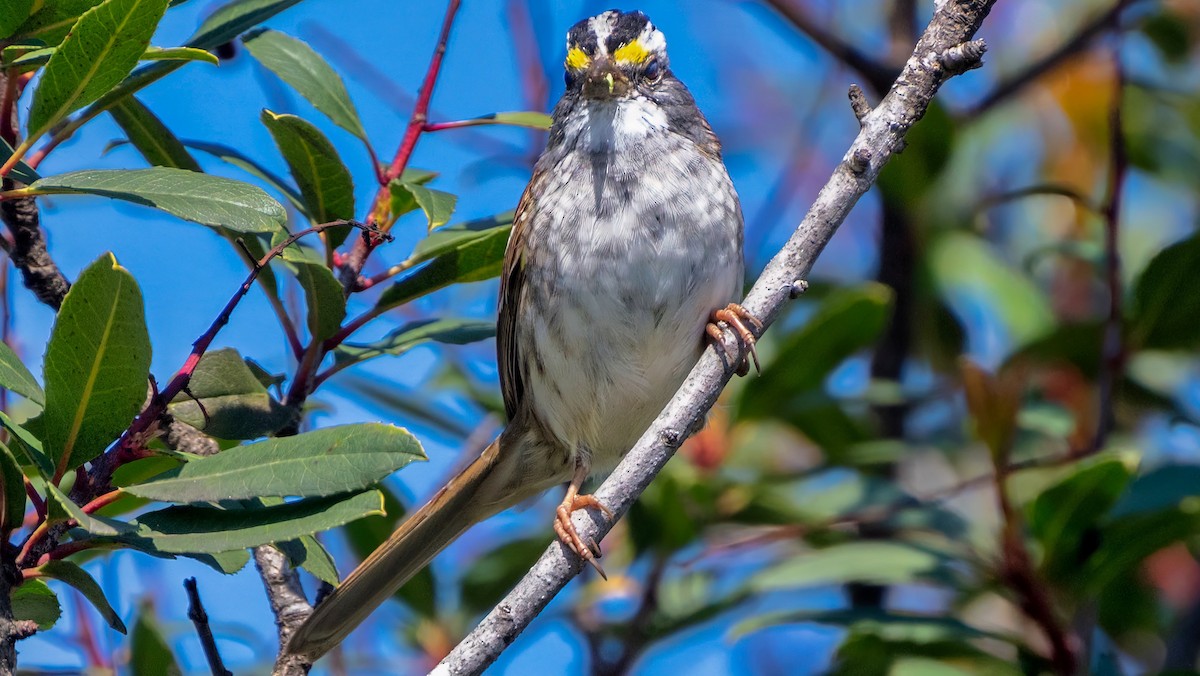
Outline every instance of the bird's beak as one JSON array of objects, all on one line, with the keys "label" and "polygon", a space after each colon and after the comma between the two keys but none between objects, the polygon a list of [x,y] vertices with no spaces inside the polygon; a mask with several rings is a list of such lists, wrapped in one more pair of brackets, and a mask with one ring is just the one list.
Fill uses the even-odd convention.
[{"label": "bird's beak", "polygon": [[586,72],[582,90],[584,97],[600,100],[608,100],[624,96],[629,91],[629,79],[608,58],[598,58],[593,61]]}]

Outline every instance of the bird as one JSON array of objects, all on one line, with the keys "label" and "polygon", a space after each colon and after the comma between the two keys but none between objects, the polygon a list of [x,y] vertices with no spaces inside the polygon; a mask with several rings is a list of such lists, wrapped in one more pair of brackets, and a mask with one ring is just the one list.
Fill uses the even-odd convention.
[{"label": "bird", "polygon": [[564,483],[568,486],[552,523],[559,540],[602,573],[597,543],[583,541],[570,520],[574,510],[593,508],[612,515],[595,497],[580,492],[586,480],[609,473],[673,396],[711,339],[724,351],[723,332],[733,330],[738,340],[736,354],[721,353],[729,366],[745,375],[761,323],[737,303],[743,287],[743,219],[739,199],[722,157],[721,145],[691,94],[670,68],[664,34],[640,11],[609,10],[576,23],[566,32],[565,92],[553,110],[547,144],[518,203],[502,267],[497,322],[498,373],[509,423],[496,440],[415,513],[318,605],[288,641],[288,652],[315,659],[332,648],[469,526]]}]

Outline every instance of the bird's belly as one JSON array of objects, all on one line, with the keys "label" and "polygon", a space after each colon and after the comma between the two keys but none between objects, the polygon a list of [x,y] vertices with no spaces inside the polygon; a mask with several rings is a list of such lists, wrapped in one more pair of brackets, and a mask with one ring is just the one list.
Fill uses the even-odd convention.
[{"label": "bird's belly", "polygon": [[544,368],[530,374],[530,400],[538,408],[538,416],[569,451],[589,453],[593,472],[605,472],[614,466],[666,404],[694,364],[704,346],[703,329],[712,310],[735,299],[741,283],[741,263],[735,223],[708,223],[710,240],[685,239],[701,236],[696,223],[668,223],[668,227],[651,235],[637,223],[608,222],[581,225],[572,246],[564,247],[556,260],[544,270],[526,270],[530,276],[544,275],[542,287],[554,289],[548,297],[549,312],[532,326]]}]

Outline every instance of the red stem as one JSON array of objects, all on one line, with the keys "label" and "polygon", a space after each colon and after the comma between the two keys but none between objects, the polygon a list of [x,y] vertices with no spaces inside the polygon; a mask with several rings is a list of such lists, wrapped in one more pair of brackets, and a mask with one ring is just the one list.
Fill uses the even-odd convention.
[{"label": "red stem", "polygon": [[[390,197],[389,182],[403,173],[415,149],[417,141],[425,129],[432,95],[446,49],[454,18],[461,4],[461,0],[450,0],[446,10],[438,40],[415,104],[413,113],[401,142],[388,169],[379,177],[380,186],[366,220],[369,224],[377,226],[386,231],[389,227]],[[348,294],[354,291],[359,277],[371,252],[380,242],[370,236],[357,239],[342,269],[341,280]]]},{"label": "red stem", "polygon": [[46,516],[46,503],[36,491],[29,479],[24,477],[25,490],[30,501],[33,505],[36,513],[40,520],[44,520]]},{"label": "red stem", "polygon": [[100,647],[92,622],[89,608],[85,607],[81,595],[75,595],[75,607],[74,618],[78,625],[77,639],[84,649],[87,655],[89,666],[98,670],[102,669],[106,671],[111,670],[111,666]]},{"label": "red stem", "polygon": [[83,506],[82,510],[86,513],[90,514],[114,502],[125,494],[119,489],[115,489],[99,496],[95,498]]},{"label": "red stem", "polygon": [[442,64],[454,18],[461,4],[461,0],[451,0],[446,11],[438,41],[416,101],[415,108],[399,148],[386,175],[389,180],[399,177],[403,172],[414,150],[428,116],[429,107],[434,87]]}]

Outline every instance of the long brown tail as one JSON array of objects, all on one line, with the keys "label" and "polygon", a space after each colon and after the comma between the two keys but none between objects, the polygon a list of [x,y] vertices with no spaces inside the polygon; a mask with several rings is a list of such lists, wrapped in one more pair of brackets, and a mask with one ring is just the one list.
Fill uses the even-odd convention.
[{"label": "long brown tail", "polygon": [[401,586],[426,565],[443,549],[472,525],[506,506],[478,494],[502,457],[498,439],[428,502],[404,521],[392,535],[319,604],[289,640],[287,652],[315,660],[338,644]]}]

